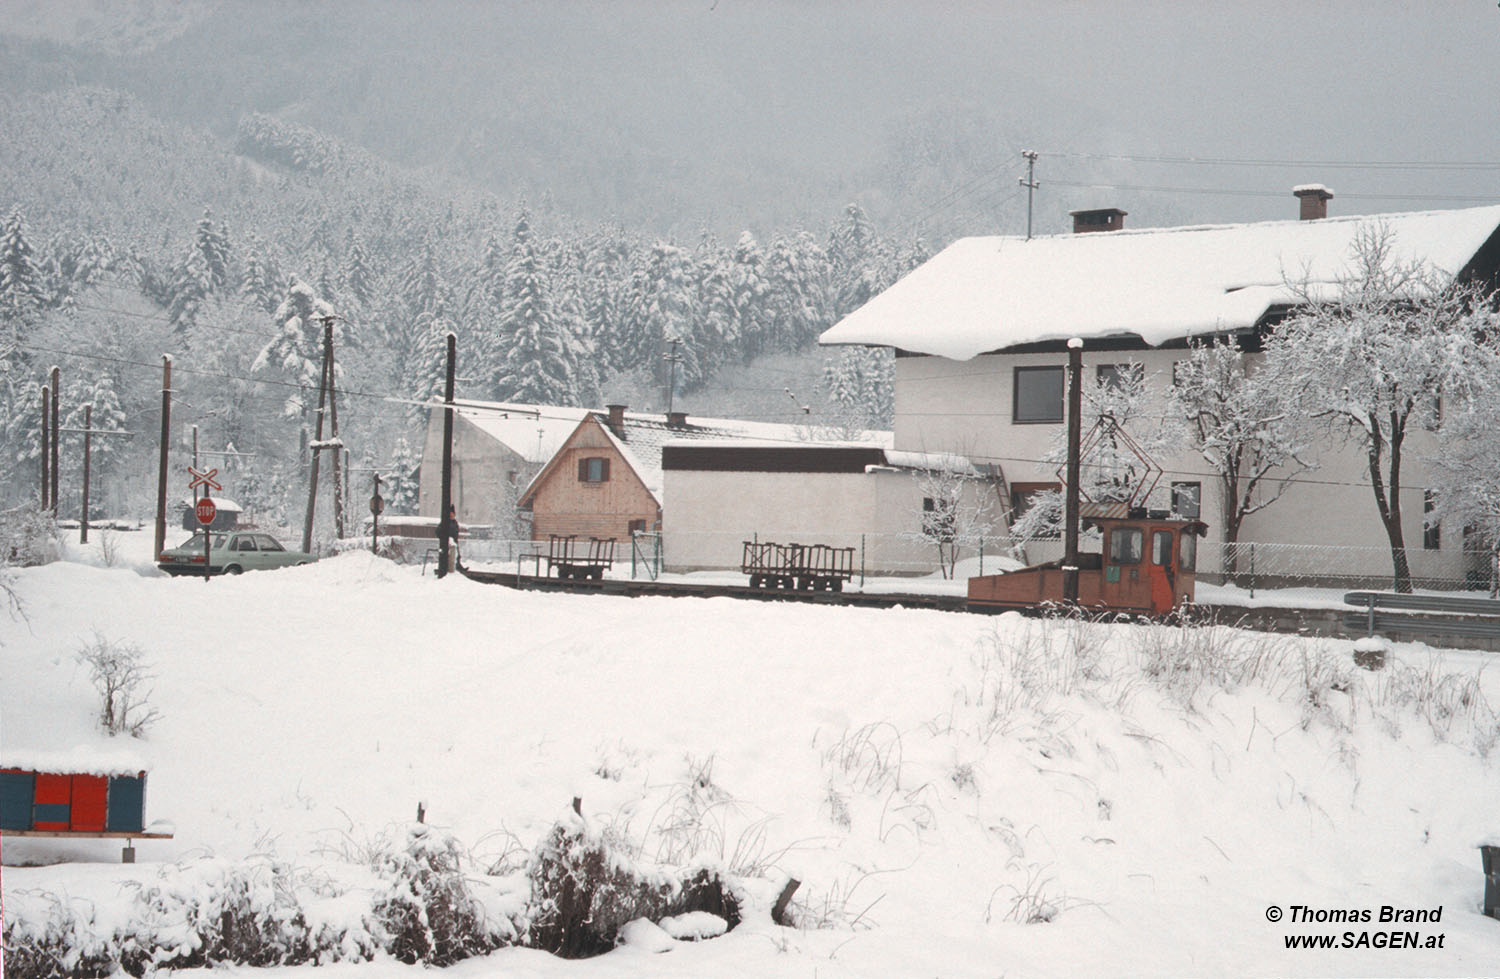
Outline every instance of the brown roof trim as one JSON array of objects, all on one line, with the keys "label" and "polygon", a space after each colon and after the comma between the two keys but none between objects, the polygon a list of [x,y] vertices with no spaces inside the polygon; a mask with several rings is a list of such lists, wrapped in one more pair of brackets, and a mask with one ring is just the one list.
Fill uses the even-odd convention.
[{"label": "brown roof trim", "polygon": [[806,447],[706,445],[667,445],[663,447],[662,464],[663,471],[788,472],[811,473],[863,473],[868,465],[885,465],[885,454],[881,448],[846,446],[810,446]]}]

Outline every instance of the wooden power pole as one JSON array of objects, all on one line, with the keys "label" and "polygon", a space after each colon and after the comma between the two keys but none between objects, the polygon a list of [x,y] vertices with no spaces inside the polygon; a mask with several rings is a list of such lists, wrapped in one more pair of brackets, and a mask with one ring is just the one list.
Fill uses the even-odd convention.
[{"label": "wooden power pole", "polygon": [[159,449],[159,463],[155,539],[155,554],[159,556],[165,546],[165,532],[169,442],[170,433],[171,385],[171,355],[163,355],[163,373]]},{"label": "wooden power pole", "polygon": [[40,451],[39,455],[40,479],[39,501],[41,509],[45,511],[49,508],[50,476],[49,471],[50,449],[50,388],[44,383],[40,390]]},{"label": "wooden power pole", "polygon": [[51,369],[51,390],[52,394],[51,415],[51,441],[46,450],[50,452],[50,487],[48,497],[49,505],[55,516],[58,508],[59,482],[59,436],[60,422],[59,418],[60,388],[60,368],[54,365]]},{"label": "wooden power pole", "polygon": [[[447,335],[447,357],[444,396],[444,416],[439,525],[447,520],[452,501],[452,483],[451,478],[456,356],[456,335],[450,331]],[[440,578],[446,576],[450,559],[450,537],[440,534],[438,567],[435,575]]]},{"label": "wooden power pole", "polygon": [[1081,467],[1081,394],[1082,340],[1075,338],[1068,340],[1068,419],[1067,442],[1067,482],[1065,500],[1065,513],[1063,573],[1063,598],[1066,603],[1076,604],[1078,599],[1079,557],[1080,489]]}]

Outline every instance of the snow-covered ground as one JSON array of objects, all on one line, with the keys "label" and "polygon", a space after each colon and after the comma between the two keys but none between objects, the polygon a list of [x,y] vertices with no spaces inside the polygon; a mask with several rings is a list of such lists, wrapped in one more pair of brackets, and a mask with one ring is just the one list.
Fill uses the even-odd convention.
[{"label": "snow-covered ground", "polygon": [[[151,575],[148,534],[120,534],[116,567],[105,567],[98,547],[15,575],[25,620],[0,619],[0,764],[47,753],[131,752],[150,772],[147,818],[171,820],[176,838],[138,843],[140,864],[119,865],[119,841],[4,840],[6,923],[44,919],[56,895],[107,931],[127,912],[135,881],[191,886],[224,862],[273,856],[311,880],[360,881],[349,861],[374,838],[402,834],[418,807],[471,850],[475,877],[508,849],[534,847],[579,797],[589,824],[612,827],[649,859],[683,847],[669,825],[686,786],[705,797],[697,857],[755,869],[773,884],[795,875],[803,928],[778,928],[762,910],[726,936],[657,953],[629,944],[595,960],[567,961],[513,948],[451,967],[453,975],[760,976],[1478,975],[1500,973],[1500,922],[1480,915],[1483,882],[1476,843],[1500,831],[1496,715],[1500,685],[1486,655],[1397,646],[1395,670],[1372,674],[1352,668],[1349,643],[1231,632],[749,602],[532,593],[431,576],[356,552],[300,568],[204,582]],[[96,636],[141,647],[156,675],[149,703],[162,714],[143,740],[107,739],[92,727],[98,700],[75,653]],[[1442,937],[1442,948],[1287,949],[1286,937],[1394,929]],[[314,977],[413,974],[420,968],[383,960],[323,967]],[[1295,907],[1372,914],[1369,925],[1301,921]],[[1437,923],[1381,925],[1381,907],[1442,912]]]}]

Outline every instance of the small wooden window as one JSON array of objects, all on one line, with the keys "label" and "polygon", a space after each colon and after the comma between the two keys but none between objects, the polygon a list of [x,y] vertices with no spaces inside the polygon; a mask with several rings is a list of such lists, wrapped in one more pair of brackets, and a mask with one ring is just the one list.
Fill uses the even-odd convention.
[{"label": "small wooden window", "polygon": [[600,483],[609,481],[609,459],[604,457],[588,457],[579,459],[578,468],[578,481],[589,483]]}]

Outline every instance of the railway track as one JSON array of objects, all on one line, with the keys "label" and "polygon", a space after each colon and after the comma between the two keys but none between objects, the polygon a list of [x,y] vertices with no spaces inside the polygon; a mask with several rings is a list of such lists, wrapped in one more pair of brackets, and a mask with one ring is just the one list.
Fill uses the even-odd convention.
[{"label": "railway track", "polygon": [[[460,573],[473,581],[521,589],[630,597],[653,596],[692,598],[725,597],[766,602],[794,602],[819,605],[876,608],[922,608],[952,612],[969,612],[965,596],[910,593],[843,592],[751,587],[747,585],[671,582],[623,579],[564,579],[507,572],[468,569]],[[1194,618],[1263,632],[1357,639],[1364,630],[1349,631],[1343,623],[1343,610],[1324,608],[1255,607],[1204,604],[1196,607]],[[1452,648],[1496,649],[1492,644],[1427,634],[1420,616],[1411,616],[1407,627],[1394,637],[1401,641],[1417,639]],[[973,614],[993,614],[994,609]]]},{"label": "railway track", "polygon": [[630,597],[653,596],[710,598],[722,597],[775,602],[795,602],[826,605],[883,608],[929,608],[948,611],[967,611],[965,596],[904,593],[841,592],[751,587],[747,585],[709,584],[604,578],[580,580],[468,569],[460,573],[471,580],[529,590],[562,591],[584,594],[604,594]]}]

